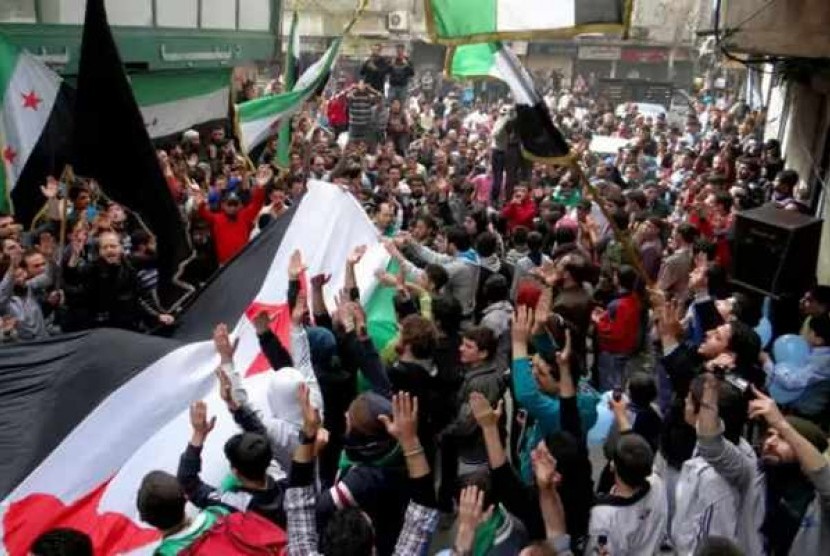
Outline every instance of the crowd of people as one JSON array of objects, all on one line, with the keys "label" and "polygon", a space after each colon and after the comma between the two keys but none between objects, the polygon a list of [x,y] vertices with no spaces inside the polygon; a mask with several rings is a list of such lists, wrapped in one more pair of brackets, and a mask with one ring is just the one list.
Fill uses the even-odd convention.
[{"label": "crowd of people", "polygon": [[[211,486],[199,479],[201,451],[215,422],[201,402],[191,408],[192,433],[175,476],[158,470],[146,476],[136,497],[141,519],[164,535],[158,554],[186,553],[204,543],[217,523],[258,531],[293,555],[407,555],[430,553],[513,555],[588,554],[803,555],[830,552],[830,467],[825,456],[830,409],[830,288],[817,285],[803,296],[803,336],[812,348],[808,364],[790,377],[795,393],[777,403],[768,390],[775,366],[755,329],[761,318],[761,300],[730,286],[733,227],[739,211],[769,203],[783,210],[809,211],[809,200],[796,172],[786,169],[777,141],[761,142],[765,115],[740,103],[695,102],[683,126],[628,110],[623,116],[581,80],[576,88],[549,92],[545,97],[555,123],[569,139],[579,170],[524,161],[513,107],[504,100],[492,105],[450,97],[407,96],[412,67],[401,49],[391,62],[374,52],[355,84],[309,106],[293,120],[290,167],[275,169],[276,141],[266,144],[253,173],[220,128],[203,137],[188,131],[180,144],[159,152],[159,161],[190,230],[196,261],[188,270],[189,281],[198,286],[302,196],[307,179],[324,180],[351,193],[364,205],[399,272],[377,277],[393,289],[398,332],[392,348],[378,352],[353,277],[364,250],[357,248],[347,261],[345,286],[331,312],[323,302],[326,277],[312,277],[308,294],[298,286],[303,254],[296,252],[288,269],[292,327],[290,347],[280,345],[263,313],[255,321],[262,349],[273,369],[268,408],[252,407],[233,365],[234,349],[225,324],[218,323],[213,340],[223,363],[217,371],[223,399],[241,432],[224,444],[231,481]],[[44,187],[46,222],[27,234],[11,215],[0,216],[3,260],[0,299],[4,335],[10,342],[37,339],[59,331],[108,326],[147,331],[176,324],[157,302],[153,239],[118,205],[102,199],[93,185],[74,185],[62,202],[59,184],[51,179]],[[614,415],[601,450],[592,450],[587,433],[597,425],[599,403]],[[69,530],[49,531],[31,553],[48,555],[51,545],[85,541]],[[600,156],[588,147],[597,135],[629,139],[619,152]],[[68,245],[58,250],[55,215],[69,202]]]}]

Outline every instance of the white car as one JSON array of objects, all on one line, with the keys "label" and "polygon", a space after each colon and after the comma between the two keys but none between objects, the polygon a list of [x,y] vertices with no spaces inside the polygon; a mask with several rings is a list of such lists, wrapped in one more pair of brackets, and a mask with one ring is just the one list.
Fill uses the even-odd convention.
[{"label": "white car", "polygon": [[667,111],[665,107],[659,104],[651,103],[631,102],[633,103],[624,103],[617,106],[615,113],[617,117],[624,118],[629,111],[630,108],[635,107],[637,112],[647,117],[651,117],[655,120],[660,115],[666,115]]}]

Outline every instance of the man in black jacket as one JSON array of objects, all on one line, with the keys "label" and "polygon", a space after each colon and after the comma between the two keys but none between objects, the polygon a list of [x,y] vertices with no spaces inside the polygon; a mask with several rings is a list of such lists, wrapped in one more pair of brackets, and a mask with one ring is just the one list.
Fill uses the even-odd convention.
[{"label": "man in black jacket", "polygon": [[125,259],[118,235],[113,232],[104,232],[98,237],[99,257],[94,263],[82,265],[81,254],[84,247],[83,238],[73,238],[71,245],[72,253],[64,270],[64,277],[70,287],[80,288],[90,317],[89,327],[111,327],[139,331],[143,325],[173,325],[174,317],[161,311],[155,304],[151,297],[141,297],[137,272]]},{"label": "man in black jacket", "polygon": [[406,103],[410,81],[415,74],[413,66],[406,53],[404,45],[400,44],[396,46],[396,57],[389,66],[389,87],[388,100],[390,103],[397,98],[400,101],[403,108],[406,109]]},{"label": "man in black jacket", "polygon": [[386,78],[390,71],[390,65],[387,59],[381,55],[381,44],[376,44],[372,46],[370,58],[362,65],[360,72],[360,78],[373,89],[383,94]]}]

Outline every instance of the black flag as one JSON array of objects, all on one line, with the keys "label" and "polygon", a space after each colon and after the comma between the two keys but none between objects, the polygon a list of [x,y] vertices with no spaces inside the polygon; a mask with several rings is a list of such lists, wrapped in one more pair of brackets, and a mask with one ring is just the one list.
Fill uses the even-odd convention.
[{"label": "black flag", "polygon": [[87,0],[76,94],[74,124],[74,165],[76,174],[96,179],[106,196],[123,205],[138,215],[158,240],[159,293],[163,303],[175,298],[173,280],[179,266],[189,254],[189,246],[183,222],[160,167],[131,88],[108,23],[103,0]]}]

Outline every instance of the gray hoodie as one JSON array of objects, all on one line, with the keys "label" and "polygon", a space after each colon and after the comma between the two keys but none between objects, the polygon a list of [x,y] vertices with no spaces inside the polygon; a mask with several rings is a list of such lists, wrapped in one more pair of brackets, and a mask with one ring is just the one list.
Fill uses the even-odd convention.
[{"label": "gray hoodie", "polygon": [[[722,433],[709,437],[698,434],[698,452],[726,481],[735,486],[740,495],[740,526],[745,531],[757,531],[761,527],[763,520],[763,510],[759,513],[758,508],[765,508],[766,477],[761,467],[746,458],[740,449],[724,439]],[[806,510],[789,552],[793,556],[830,553],[830,464],[825,464],[822,468],[814,472],[805,474],[815,487],[815,497]],[[753,551],[753,546],[740,546],[749,554],[761,554]]]},{"label": "gray hoodie", "polygon": [[480,325],[492,330],[498,340],[498,347],[495,359],[498,369],[504,369],[508,368],[511,343],[511,338],[510,331],[511,321],[514,311],[513,307],[509,301],[502,301],[491,304],[484,309]]},{"label": "gray hoodie", "polygon": [[444,267],[448,274],[449,279],[445,288],[446,292],[455,298],[461,304],[464,320],[471,319],[475,308],[476,297],[480,268],[477,256],[470,257],[464,254],[454,257],[436,252],[422,245],[414,245],[413,249],[417,257],[427,264],[438,264]]}]

